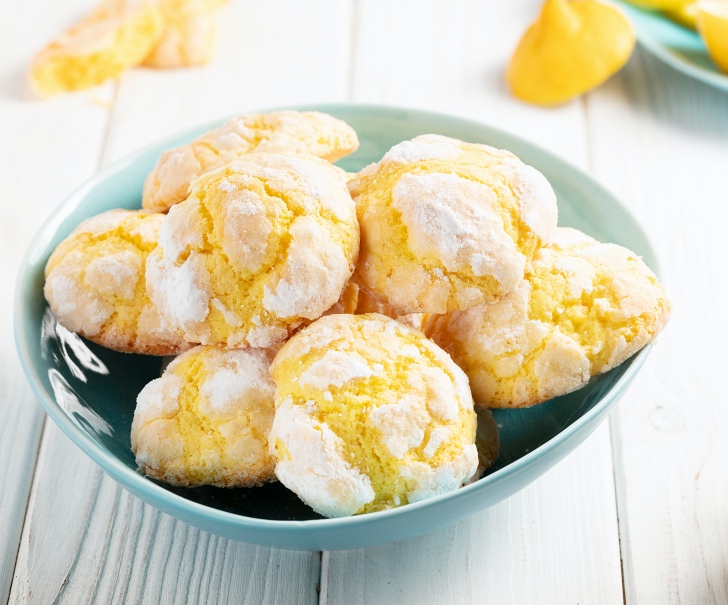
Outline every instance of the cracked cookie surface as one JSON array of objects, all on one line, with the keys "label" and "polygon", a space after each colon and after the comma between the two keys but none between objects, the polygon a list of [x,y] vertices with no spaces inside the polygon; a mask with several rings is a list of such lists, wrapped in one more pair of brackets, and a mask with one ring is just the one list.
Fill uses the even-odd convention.
[{"label": "cracked cookie surface", "polygon": [[164,152],[144,183],[142,206],[146,209],[165,213],[171,206],[186,199],[192,182],[199,177],[247,154],[255,152],[307,154],[317,156],[332,162],[355,151],[360,144],[353,129],[344,122],[324,113],[287,110],[265,114],[246,114],[233,119],[187,144]]},{"label": "cracked cookie surface", "polygon": [[188,199],[170,210],[161,228],[159,246],[147,262],[147,286],[151,296],[171,325],[189,341],[205,344],[225,344],[230,347],[266,347],[285,340],[294,329],[319,317],[338,300],[353,271],[359,248],[359,230],[353,202],[346,188],[343,171],[317,157],[256,153],[244,157],[197,180]]},{"label": "cracked cookie surface", "polygon": [[132,450],[140,469],[149,476],[177,486],[211,485],[221,487],[250,487],[274,480],[275,458],[269,453],[268,435],[274,416],[274,384],[268,371],[275,351],[263,349],[227,350],[221,347],[198,346],[177,357],[166,369],[161,377],[150,382],[139,394],[131,431]]},{"label": "cracked cookie surface", "polygon": [[475,473],[479,461],[475,443],[476,418],[466,376],[444,352],[419,332],[379,314],[327,316],[313,323],[289,340],[278,353],[270,370],[276,384],[276,413],[269,444],[279,460],[275,470],[279,480],[316,511],[330,518],[388,509],[456,490]]},{"label": "cracked cookie surface", "polygon": [[556,226],[557,212],[555,194],[543,175],[508,152],[483,145],[471,144],[438,135],[423,135],[394,146],[378,163],[370,165],[349,181],[349,188],[356,203],[362,234],[361,256],[356,272],[357,282],[402,313],[443,313],[494,300],[514,289],[523,277],[526,265],[540,247],[551,240]]},{"label": "cracked cookie surface", "polygon": [[98,344],[117,351],[155,355],[175,355],[187,349],[191,346],[173,331],[148,296],[144,275],[147,258],[157,245],[163,216],[143,211],[112,210],[86,220],[56,248],[46,264],[44,294],[57,320],[66,328]]},{"label": "cracked cookie surface", "polygon": [[636,254],[618,245],[601,243],[574,229],[560,228],[553,244],[540,250],[534,258],[530,271],[517,289],[498,302],[430,319],[424,331],[453,356],[469,377],[476,404],[501,408],[530,406],[575,390],[585,385],[591,377],[614,368],[647,344],[662,330],[669,318],[670,304],[665,292],[653,273]]}]

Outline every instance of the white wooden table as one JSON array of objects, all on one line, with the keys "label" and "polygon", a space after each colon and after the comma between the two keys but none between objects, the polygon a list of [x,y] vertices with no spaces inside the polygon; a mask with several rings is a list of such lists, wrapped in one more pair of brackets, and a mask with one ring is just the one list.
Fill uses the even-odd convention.
[{"label": "white wooden table", "polygon": [[[452,604],[469,603],[608,604],[728,603],[728,401],[725,393],[728,277],[728,95],[693,81],[638,51],[622,74],[585,98],[556,109],[539,109],[513,101],[504,85],[503,68],[520,34],[536,13],[539,0],[235,0],[225,9],[218,58],[206,68],[163,72],[136,70],[97,90],[42,102],[31,99],[22,80],[31,54],[90,7],[92,0],[6,0],[0,4],[0,332],[0,603],[203,603]],[[443,111],[481,120],[525,136],[591,172],[627,204],[647,230],[662,261],[663,275],[674,303],[674,317],[636,382],[608,423],[560,465],[525,490],[497,506],[433,534],[402,543],[349,552],[287,552],[230,541],[198,531],[140,502],[109,479],[46,418],[27,386],[16,357],[12,337],[12,292],[21,255],[46,214],[100,167],[170,133],[216,118],[268,106],[347,101],[392,104]]]}]

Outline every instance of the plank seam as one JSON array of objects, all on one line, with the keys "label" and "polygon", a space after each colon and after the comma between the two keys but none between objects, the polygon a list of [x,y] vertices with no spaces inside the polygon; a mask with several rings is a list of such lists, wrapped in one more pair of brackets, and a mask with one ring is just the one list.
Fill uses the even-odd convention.
[{"label": "plank seam", "polygon": [[321,560],[320,563],[319,586],[319,594],[318,605],[328,605],[328,579],[329,569],[330,551],[320,551]]},{"label": "plank seam", "polygon": [[620,569],[622,585],[622,589],[623,605],[627,604],[625,575],[623,551],[623,545],[622,534],[623,530],[619,504],[620,500],[618,491],[619,487],[617,476],[617,464],[621,457],[616,455],[615,448],[615,444],[618,440],[618,436],[614,425],[616,421],[614,419],[616,410],[609,416],[610,441],[613,457],[613,476],[615,500],[615,508],[617,517],[618,539],[620,555]]},{"label": "plank seam", "polygon": [[[41,432],[36,446],[33,466],[32,477],[28,491],[22,525],[16,549],[16,553],[12,571],[10,585],[8,588],[7,600],[5,601],[6,605],[10,602],[10,598],[12,594],[15,583],[15,578],[20,550],[27,523],[29,521],[28,517],[30,513],[30,504],[34,490],[37,489],[36,474],[40,458],[40,452],[45,435],[48,420],[48,416],[44,412],[43,416]],[[36,400],[36,406],[40,404]]]},{"label": "plank seam", "polygon": [[[617,523],[617,534],[620,558],[620,574],[622,593],[622,601],[623,605],[627,603],[622,533],[623,529],[620,511],[619,483],[617,476],[617,471],[621,458],[616,451],[620,441],[615,431],[614,418],[618,412],[616,408],[608,417],[610,437],[609,441],[612,461],[612,476],[614,491],[614,505]],[[585,146],[585,153],[588,171],[594,175],[594,157],[592,145],[590,122],[590,93],[581,97],[581,106],[584,118]]]},{"label": "plank seam", "polygon": [[111,95],[111,104],[108,111],[106,124],[103,135],[100,148],[99,161],[97,165],[97,171],[101,170],[106,164],[109,140],[112,126],[114,122],[114,111],[116,107],[116,103],[120,86],[118,78],[112,81],[113,91]]}]

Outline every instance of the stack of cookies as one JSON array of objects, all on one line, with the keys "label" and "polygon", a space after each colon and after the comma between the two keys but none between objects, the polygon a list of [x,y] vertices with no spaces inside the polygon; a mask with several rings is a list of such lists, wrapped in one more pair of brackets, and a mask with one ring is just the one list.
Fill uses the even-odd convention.
[{"label": "stack of cookies", "polygon": [[278,479],[321,515],[337,517],[383,510],[449,492],[480,476],[497,458],[497,429],[488,408],[531,406],[582,387],[593,375],[612,369],[653,339],[666,323],[671,307],[663,289],[638,256],[620,246],[600,243],[573,229],[557,228],[556,195],[543,175],[506,151],[427,134],[394,146],[380,161],[351,176],[330,163],[358,149],[357,134],[345,123],[322,113],[285,111],[237,118],[185,146],[165,152],[145,182],[142,211],[114,210],[85,221],[53,252],[46,269],[45,295],[60,324],[92,341],[122,352],[179,356],[139,394],[130,438],[139,468],[150,477],[179,486],[250,487]]}]

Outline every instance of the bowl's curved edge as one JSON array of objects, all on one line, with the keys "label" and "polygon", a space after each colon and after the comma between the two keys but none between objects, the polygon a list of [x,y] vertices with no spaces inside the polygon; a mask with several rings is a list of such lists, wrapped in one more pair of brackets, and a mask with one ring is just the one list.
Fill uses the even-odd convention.
[{"label": "bowl's curved edge", "polygon": [[637,7],[632,6],[621,0],[620,5],[632,18],[638,22],[636,29],[638,42],[650,53],[674,69],[688,76],[722,90],[728,91],[728,75],[724,75],[718,71],[711,70],[696,64],[678,54],[673,52],[642,25],[642,21],[648,19],[667,19],[667,17],[651,14],[647,9],[643,10]]},{"label": "bowl's curved edge", "polygon": [[[211,508],[188,500],[168,491],[135,472],[109,454],[63,412],[44,387],[35,368],[23,332],[28,321],[32,259],[36,264],[49,242],[49,234],[73,213],[84,193],[134,158],[175,140],[185,138],[184,134],[165,139],[109,166],[79,188],[53,212],[43,225],[25,255],[17,278],[14,306],[14,337],[21,365],[33,392],[52,420],[90,457],[112,478],[140,499],[201,529],[227,537],[263,545],[302,550],[332,550],[356,548],[414,537],[447,525],[510,496],[533,480],[569,453],[593,431],[621,397],[646,359],[652,345],[639,352],[611,390],[595,406],[553,438],[516,461],[478,481],[457,491],[399,508],[356,517],[302,521],[278,521],[247,517]],[[420,110],[404,110],[410,113],[450,120],[453,124],[476,125],[533,148],[569,173],[585,179],[625,213],[638,226],[637,222],[617,199],[589,176],[558,157],[521,138],[474,121]],[[371,105],[316,105],[297,108],[343,113],[354,110],[399,111],[403,109]],[[448,515],[435,515],[436,521],[432,523],[433,513],[448,507]],[[204,132],[210,125],[189,129],[186,133]],[[412,518],[408,524],[401,523],[402,514]],[[653,270],[658,271],[651,248]],[[641,235],[649,247],[647,236]]]}]

